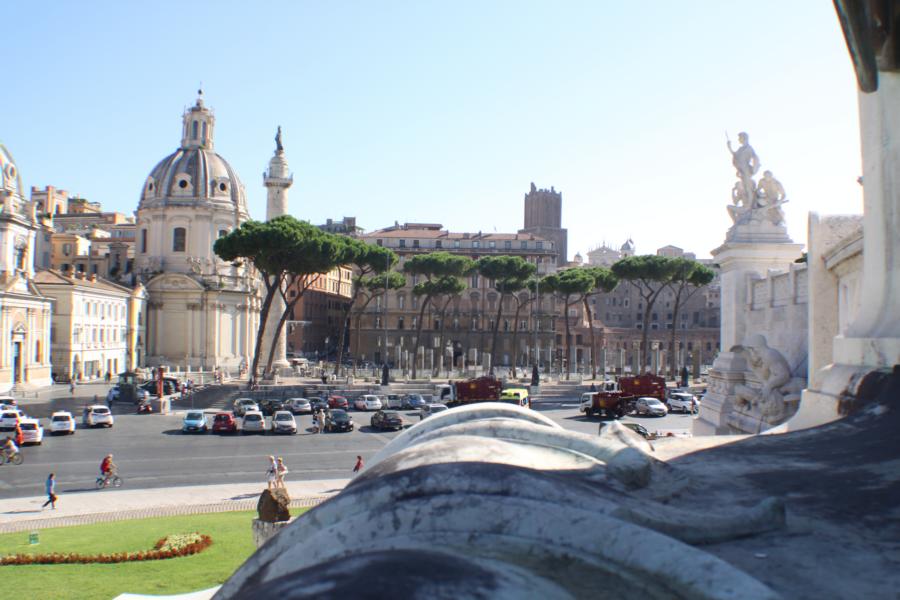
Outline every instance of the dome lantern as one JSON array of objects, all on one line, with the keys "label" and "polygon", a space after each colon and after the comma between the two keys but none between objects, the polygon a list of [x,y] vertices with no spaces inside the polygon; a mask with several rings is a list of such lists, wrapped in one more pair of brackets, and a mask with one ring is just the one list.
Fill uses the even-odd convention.
[{"label": "dome lantern", "polygon": [[183,116],[183,132],[181,144],[181,149],[193,149],[198,148],[213,149],[213,133],[215,118],[211,111],[204,105],[202,89],[200,88],[195,105],[186,110]]}]

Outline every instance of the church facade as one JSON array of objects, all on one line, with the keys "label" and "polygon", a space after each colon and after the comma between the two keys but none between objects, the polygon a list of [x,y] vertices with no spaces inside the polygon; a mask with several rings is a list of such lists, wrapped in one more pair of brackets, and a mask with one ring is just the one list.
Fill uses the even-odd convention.
[{"label": "church facade", "polygon": [[244,188],[237,174],[224,158],[214,152],[214,114],[204,104],[201,94],[194,105],[184,112],[181,146],[157,164],[145,180],[137,213],[135,239],[135,273],[148,291],[146,362],[148,366],[166,365],[204,369],[223,368],[235,371],[250,364],[259,323],[260,283],[257,276],[246,264],[222,262],[213,251],[213,243],[249,219]]},{"label": "church facade", "polygon": [[0,143],[0,391],[6,391],[19,386],[33,387],[51,385],[50,345],[52,301],[40,294],[34,283],[34,258],[38,224],[33,203],[26,201],[22,193],[22,185],[16,164],[8,150]]}]

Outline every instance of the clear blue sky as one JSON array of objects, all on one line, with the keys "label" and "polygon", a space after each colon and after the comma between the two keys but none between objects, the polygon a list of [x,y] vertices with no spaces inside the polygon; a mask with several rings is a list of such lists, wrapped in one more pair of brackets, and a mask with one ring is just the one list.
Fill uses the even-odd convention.
[{"label": "clear blue sky", "polygon": [[15,156],[26,186],[55,185],[130,215],[149,170],[180,143],[181,111],[194,101],[200,81],[216,117],[216,150],[232,164],[244,182],[254,218],[265,218],[265,193],[260,176],[273,152],[275,126],[283,126],[286,153],[295,177],[290,210],[300,218],[316,223],[352,215],[368,230],[403,221],[440,222],[454,230],[514,231],[523,225],[522,199],[530,184],[561,190],[571,255],[604,241],[617,246],[631,236],[642,254],[671,243],[705,256],[723,241],[734,175],[724,137],[746,130],[765,168],[783,182],[790,200],[785,212],[794,241],[805,242],[807,213],[861,213],[860,165],[855,80],[832,3],[819,0],[604,2],[453,1],[440,3],[425,0],[402,2],[14,2],[4,7],[4,85],[0,139]]}]

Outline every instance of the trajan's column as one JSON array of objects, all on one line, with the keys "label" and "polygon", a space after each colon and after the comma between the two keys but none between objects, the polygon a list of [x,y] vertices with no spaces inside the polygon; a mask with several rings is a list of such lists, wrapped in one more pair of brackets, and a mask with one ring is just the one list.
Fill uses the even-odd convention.
[{"label": "trajan's column", "polygon": [[[276,144],[276,150],[269,163],[268,171],[263,174],[264,185],[267,189],[267,210],[266,219],[270,220],[278,216],[288,214],[288,190],[293,182],[293,176],[289,172],[288,164],[284,155],[280,125],[275,138]],[[264,337],[263,355],[261,359],[261,364],[265,365],[265,360],[275,334],[275,329],[285,308],[284,302],[280,295],[276,295],[272,303],[268,316]],[[278,335],[274,356],[273,369],[277,369],[289,366],[286,356],[286,325]]]}]

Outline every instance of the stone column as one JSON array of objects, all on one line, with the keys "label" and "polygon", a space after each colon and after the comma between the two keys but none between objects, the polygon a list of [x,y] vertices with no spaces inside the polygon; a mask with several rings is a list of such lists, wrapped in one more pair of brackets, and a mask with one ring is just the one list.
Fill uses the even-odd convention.
[{"label": "stone column", "polygon": [[659,365],[660,353],[659,346],[658,342],[651,342],[651,372],[655,375],[659,375]]},{"label": "stone column", "polygon": [[618,363],[617,367],[618,375],[624,374],[624,370],[626,362],[626,351],[624,348],[620,348],[618,352]]},{"label": "stone column", "polygon": [[641,374],[642,369],[640,364],[641,360],[640,353],[640,342],[632,342],[632,375],[637,375]]},{"label": "stone column", "polygon": [[659,368],[659,375],[666,379],[670,378],[669,377],[668,372],[668,352],[664,350],[659,350],[659,360],[658,364]]},{"label": "stone column", "polygon": [[607,351],[605,347],[600,349],[598,358],[599,362],[599,371],[601,380],[605,380],[607,371]]}]

